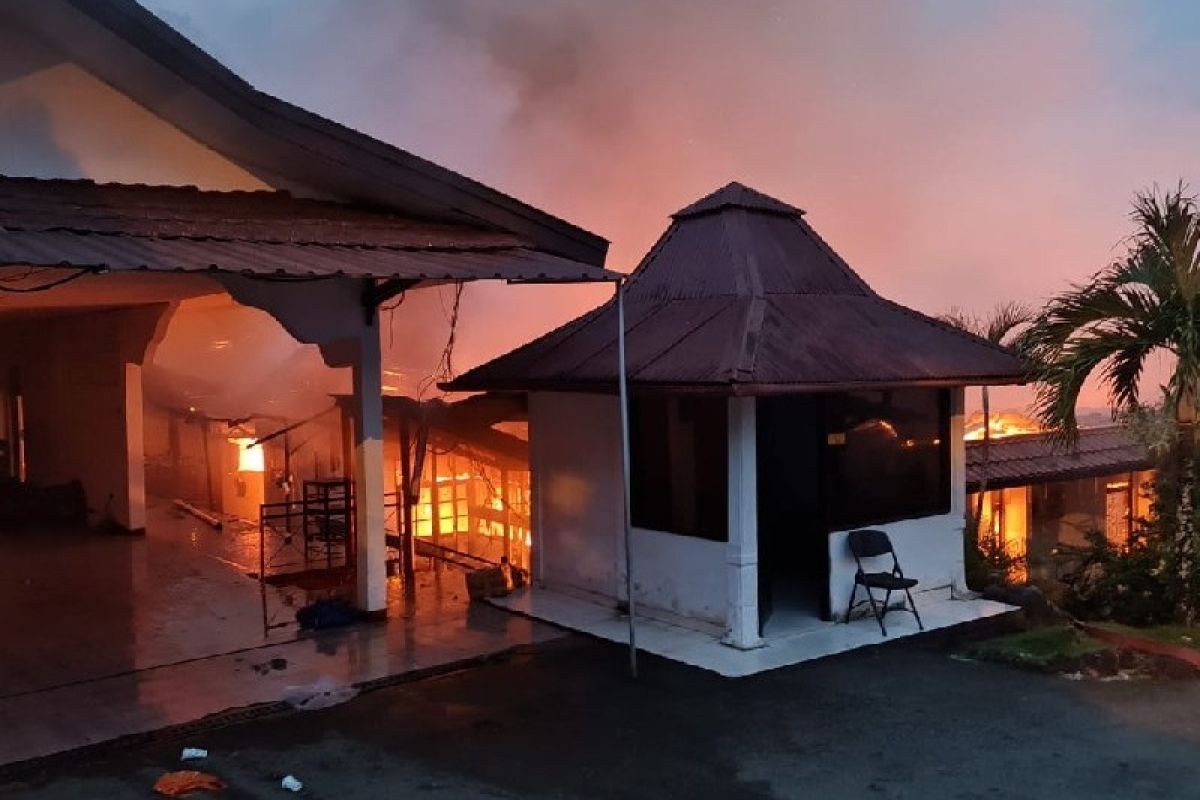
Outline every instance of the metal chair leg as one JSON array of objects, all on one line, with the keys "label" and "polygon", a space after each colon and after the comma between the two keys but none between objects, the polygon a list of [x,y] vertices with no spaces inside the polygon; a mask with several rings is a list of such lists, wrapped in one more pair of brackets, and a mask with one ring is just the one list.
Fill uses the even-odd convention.
[{"label": "metal chair leg", "polygon": [[921,618],[909,590],[905,589],[906,594],[910,609],[917,621],[919,630],[923,631],[924,629]]},{"label": "metal chair leg", "polygon": [[881,629],[882,635],[886,637],[888,635],[884,624],[883,617],[879,611],[874,597],[870,587],[864,587],[867,592],[872,611]]},{"label": "metal chair leg", "polygon": [[856,582],[853,586],[845,617],[845,623],[849,624],[851,620],[851,613],[853,609],[858,584]]}]

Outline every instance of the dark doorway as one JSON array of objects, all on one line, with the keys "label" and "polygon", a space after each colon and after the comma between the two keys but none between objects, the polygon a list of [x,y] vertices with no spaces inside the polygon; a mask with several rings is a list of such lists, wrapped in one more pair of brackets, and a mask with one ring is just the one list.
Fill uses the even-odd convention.
[{"label": "dark doorway", "polygon": [[829,619],[828,590],[829,569],[827,515],[824,501],[825,459],[825,398],[816,394],[759,398],[757,406],[757,467],[760,634],[772,616]]}]

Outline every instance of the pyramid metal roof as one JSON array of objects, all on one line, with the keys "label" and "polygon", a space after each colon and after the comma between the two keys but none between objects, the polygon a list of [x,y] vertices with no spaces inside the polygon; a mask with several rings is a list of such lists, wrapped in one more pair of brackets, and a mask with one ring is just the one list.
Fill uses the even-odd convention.
[{"label": "pyramid metal roof", "polygon": [[[881,297],[813,230],[799,209],[735,182],[680,210],[667,230],[629,278],[625,289],[628,379],[635,387],[745,394],[759,394],[916,385],[944,386],[1021,383],[1023,366],[1010,351]],[[617,376],[615,303],[611,302],[504,356],[473,369],[446,386],[456,390],[612,390]]]}]

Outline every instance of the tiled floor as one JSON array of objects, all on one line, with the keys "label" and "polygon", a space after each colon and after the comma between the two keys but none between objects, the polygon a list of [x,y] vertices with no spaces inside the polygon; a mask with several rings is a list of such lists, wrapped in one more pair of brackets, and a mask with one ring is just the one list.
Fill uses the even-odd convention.
[{"label": "tiled floor", "polygon": [[[866,646],[877,645],[918,633],[916,622],[910,614],[894,613],[887,616],[889,636],[884,640],[874,618],[858,619],[849,624],[822,622],[814,617],[766,638],[762,647],[750,650],[739,650],[722,644],[718,636],[655,619],[637,618],[636,635],[639,649],[667,658],[715,672],[727,677],[741,677]],[[525,589],[492,601],[496,605],[528,616],[619,643],[628,643],[628,619],[613,608],[583,597],[545,589]],[[985,600],[952,600],[946,588],[919,593],[915,597],[926,630],[933,630],[1016,610],[1010,606]]]},{"label": "tiled floor", "polygon": [[293,639],[296,633],[293,605],[306,602],[302,593],[266,587],[265,591],[246,574],[257,567],[257,530],[231,528],[218,532],[191,517],[175,513],[168,504],[151,506],[146,536],[128,536],[75,530],[12,532],[0,536],[0,607],[6,610],[6,644],[0,664],[0,697]]},{"label": "tiled floor", "polygon": [[[294,609],[308,600],[304,592],[261,587],[245,574],[257,565],[256,532],[216,531],[160,505],[153,509],[146,537],[116,537],[90,533],[47,533],[0,536],[0,604],[7,616],[5,644],[0,660],[0,765],[193,720],[228,709],[279,699],[286,686],[307,684],[323,676],[351,684],[454,662],[561,635],[556,629],[491,608],[467,603],[461,573],[449,568],[420,570],[416,592],[406,594],[397,580],[389,585],[389,621],[310,635],[300,634],[294,622]],[[279,657],[287,661],[286,669],[261,671],[253,668]]]}]

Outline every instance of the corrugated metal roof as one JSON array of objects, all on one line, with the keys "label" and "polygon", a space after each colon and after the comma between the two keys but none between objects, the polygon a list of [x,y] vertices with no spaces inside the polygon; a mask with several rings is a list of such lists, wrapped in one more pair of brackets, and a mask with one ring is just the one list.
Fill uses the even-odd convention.
[{"label": "corrugated metal roof", "polygon": [[560,281],[605,280],[613,275],[593,266],[539,251],[515,235],[466,226],[423,222],[340,203],[297,198],[283,191],[215,192],[186,187],[98,184],[87,181],[0,177],[0,264],[104,269],[196,272],[215,271],[255,275],[328,276],[339,275],[416,280],[465,280],[488,279]]},{"label": "corrugated metal roof", "polygon": [[4,24],[56,46],[68,58],[192,137],[258,175],[276,176],[290,184],[306,186],[343,201],[367,202],[421,218],[460,224],[476,224],[515,232],[536,245],[533,249],[603,267],[608,242],[598,236],[449,169],[258,90],[134,0],[44,0],[34,3],[2,3],[0,9]]},{"label": "corrugated metal roof", "polygon": [[[733,183],[677,214],[671,226],[631,276],[626,291],[627,364],[630,381],[645,386],[760,393],[893,385],[959,385],[1021,382],[1022,366],[1011,352],[880,297],[823,241],[794,208]],[[517,350],[466,373],[448,386],[460,390],[604,388],[616,382],[616,307],[610,303]]]},{"label": "corrugated metal roof", "polygon": [[[1074,446],[1067,446],[1057,442],[1048,434],[1021,435],[992,441],[990,447],[990,464],[987,468],[989,488],[1002,488],[1114,474],[1153,467],[1153,460],[1148,450],[1120,426],[1080,430],[1078,440]],[[978,489],[985,470],[982,442],[973,441],[967,444],[967,483],[969,491]]]}]

